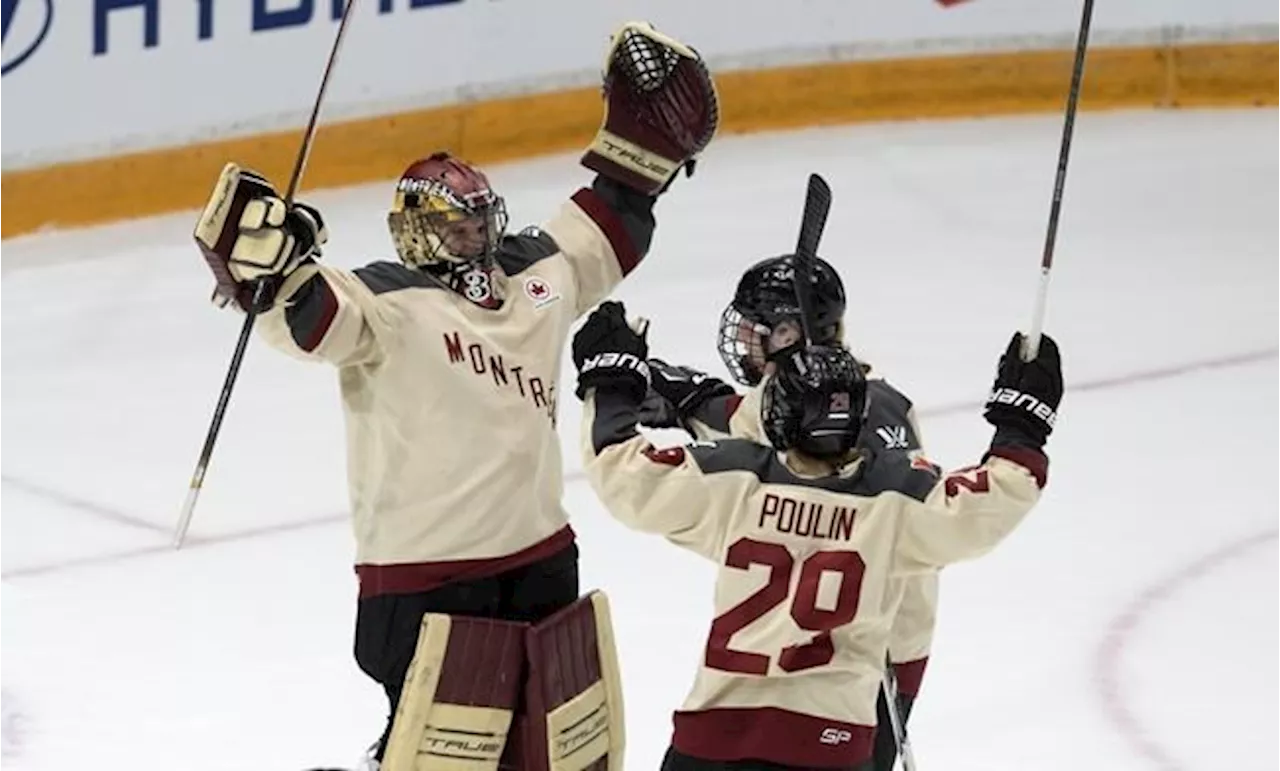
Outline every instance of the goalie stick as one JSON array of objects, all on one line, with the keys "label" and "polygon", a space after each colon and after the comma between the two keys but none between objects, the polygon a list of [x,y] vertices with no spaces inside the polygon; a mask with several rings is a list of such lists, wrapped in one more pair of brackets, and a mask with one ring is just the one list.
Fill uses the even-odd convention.
[{"label": "goalie stick", "polygon": [[1031,361],[1037,356],[1044,323],[1049,280],[1052,267],[1056,238],[1075,119],[1081,86],[1094,0],[1084,0],[1074,57],[1072,76],[1065,109],[1063,130],[1045,243],[1042,256],[1040,278],[1033,313],[1032,322],[1024,339],[1021,355],[1023,361]]},{"label": "goalie stick", "polygon": [[[258,281],[254,288],[251,304],[245,309],[245,317],[198,461],[196,465],[173,538],[173,546],[176,550],[182,546],[190,524],[207,469],[247,347],[248,342],[258,313],[266,299],[267,281]],[[286,206],[292,203],[306,166],[316,131],[319,113],[344,36],[356,0],[347,0],[301,142],[284,199]]]},{"label": "goalie stick", "polygon": [[810,174],[796,252],[796,262],[793,279],[806,343],[811,345],[814,338],[813,330],[814,320],[812,311],[811,282],[816,263],[818,246],[825,228],[831,204],[831,191],[825,180],[819,174]]}]

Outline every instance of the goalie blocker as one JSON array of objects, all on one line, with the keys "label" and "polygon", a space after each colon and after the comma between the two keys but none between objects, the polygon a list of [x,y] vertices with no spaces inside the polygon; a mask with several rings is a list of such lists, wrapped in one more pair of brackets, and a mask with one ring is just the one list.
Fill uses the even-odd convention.
[{"label": "goalie blocker", "polygon": [[423,616],[415,654],[408,670],[382,762],[381,771],[490,771],[496,769],[521,769],[525,771],[618,771],[622,766],[624,739],[621,684],[607,596],[595,590],[536,625],[506,621],[429,613]]}]

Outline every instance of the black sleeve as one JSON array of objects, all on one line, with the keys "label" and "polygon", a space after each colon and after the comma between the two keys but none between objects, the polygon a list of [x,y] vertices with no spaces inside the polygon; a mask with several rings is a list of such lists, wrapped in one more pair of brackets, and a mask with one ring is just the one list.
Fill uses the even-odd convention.
[{"label": "black sleeve", "polygon": [[715,431],[726,434],[730,434],[730,422],[744,397],[735,393],[712,397],[695,406],[686,418],[700,423]]},{"label": "black sleeve", "polygon": [[601,201],[607,205],[618,217],[636,254],[645,255],[649,250],[656,225],[653,209],[655,199],[625,186],[607,177],[597,175],[592,185],[592,189]]}]

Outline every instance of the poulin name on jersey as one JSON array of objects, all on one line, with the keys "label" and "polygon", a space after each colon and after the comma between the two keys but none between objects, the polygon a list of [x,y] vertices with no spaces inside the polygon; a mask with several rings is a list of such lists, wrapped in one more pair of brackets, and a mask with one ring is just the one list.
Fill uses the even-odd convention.
[{"label": "poulin name on jersey", "polygon": [[481,376],[490,375],[496,385],[517,390],[521,397],[529,399],[535,408],[544,410],[554,426],[556,419],[555,383],[536,376],[526,376],[524,366],[507,364],[501,355],[487,354],[480,343],[464,344],[458,332],[444,334],[444,342],[450,363],[466,365],[475,374]]},{"label": "poulin name on jersey", "polygon": [[772,528],[779,532],[828,540],[842,540],[847,541],[851,538],[856,510],[836,505],[829,514],[825,505],[798,501],[788,497],[771,494],[766,494],[760,510],[757,526],[762,529]]}]

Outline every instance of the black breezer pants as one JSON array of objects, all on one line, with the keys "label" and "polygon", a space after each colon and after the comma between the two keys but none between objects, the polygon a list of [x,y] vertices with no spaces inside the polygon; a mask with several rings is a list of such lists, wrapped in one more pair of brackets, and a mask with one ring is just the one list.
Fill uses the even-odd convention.
[{"label": "black breezer pants", "polygon": [[839,769],[811,769],[804,767],[783,765],[759,760],[714,761],[697,758],[681,753],[673,747],[669,747],[661,767],[661,771],[873,771],[874,767],[870,761],[855,767]]},{"label": "black breezer pants", "polygon": [[[893,771],[898,753],[897,743],[883,688],[881,688],[877,701],[877,727],[874,742],[873,756],[874,760],[874,771]],[[904,731],[914,701],[913,697],[899,692],[897,699],[899,714],[903,720]]]},{"label": "black breezer pants", "polygon": [[576,545],[570,546],[540,561],[490,577],[445,585],[426,592],[403,595],[385,595],[363,598],[358,601],[355,635],[355,656],[360,669],[383,686],[389,700],[389,716],[377,752],[377,758],[381,760],[409,665],[415,652],[422,616],[429,612],[468,617],[479,617],[524,622],[536,622],[575,602],[579,595],[578,552]]}]

